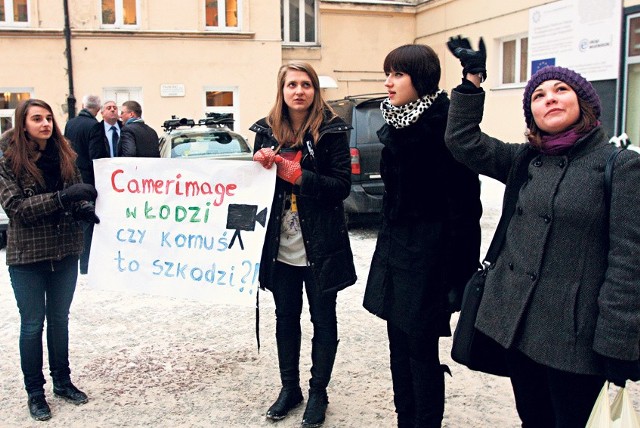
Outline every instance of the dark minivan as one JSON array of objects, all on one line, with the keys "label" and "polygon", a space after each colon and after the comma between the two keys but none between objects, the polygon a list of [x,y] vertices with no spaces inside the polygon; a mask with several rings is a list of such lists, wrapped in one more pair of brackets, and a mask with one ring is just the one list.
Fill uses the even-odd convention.
[{"label": "dark minivan", "polygon": [[380,214],[382,207],[382,199],[384,191],[384,186],[380,173],[380,159],[382,147],[376,133],[383,125],[384,121],[380,108],[380,103],[386,98],[386,94],[365,94],[361,95],[348,96],[342,99],[328,101],[328,103],[342,119],[353,127],[348,136],[349,140],[351,159],[352,186],[350,196],[344,201],[345,211],[348,219],[355,214]]}]

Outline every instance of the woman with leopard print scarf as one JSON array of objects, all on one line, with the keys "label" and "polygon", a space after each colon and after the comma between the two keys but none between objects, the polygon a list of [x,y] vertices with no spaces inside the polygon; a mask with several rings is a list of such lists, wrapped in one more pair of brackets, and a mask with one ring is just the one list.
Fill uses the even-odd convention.
[{"label": "woman with leopard print scarf", "polygon": [[399,427],[441,427],[444,410],[444,372],[449,369],[439,363],[438,337],[451,335],[449,324],[451,312],[459,310],[459,297],[467,280],[476,269],[479,259],[481,202],[478,176],[453,158],[445,146],[444,139],[449,104],[448,95],[437,87],[440,77],[440,64],[436,53],[428,45],[404,45],[391,51],[384,60],[385,86],[390,96],[380,105],[386,123],[377,133],[382,144],[381,173],[385,186],[382,223],[371,265],[364,298],[364,308],[387,321],[394,400]]}]

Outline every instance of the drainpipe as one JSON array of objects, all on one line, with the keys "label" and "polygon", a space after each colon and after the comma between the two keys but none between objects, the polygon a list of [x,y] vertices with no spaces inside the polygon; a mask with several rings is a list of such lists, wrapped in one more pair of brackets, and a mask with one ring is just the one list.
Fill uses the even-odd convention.
[{"label": "drainpipe", "polygon": [[71,119],[75,117],[76,107],[76,99],[74,95],[73,70],[72,65],[71,42],[71,36],[69,15],[68,0],[63,0],[64,14],[64,31],[66,46],[67,72],[68,76],[69,94],[67,98],[67,104],[68,118]]}]

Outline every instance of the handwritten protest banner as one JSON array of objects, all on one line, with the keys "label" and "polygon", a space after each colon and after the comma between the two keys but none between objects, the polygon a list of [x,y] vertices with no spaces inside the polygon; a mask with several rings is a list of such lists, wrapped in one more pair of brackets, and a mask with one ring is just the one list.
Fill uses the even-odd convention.
[{"label": "handwritten protest banner", "polygon": [[89,284],[100,288],[132,291],[248,306],[255,304],[260,257],[275,185],[275,168],[268,170],[257,163],[249,161],[132,158],[96,159],[94,165],[97,191],[96,212],[102,221],[94,229],[89,266]]}]

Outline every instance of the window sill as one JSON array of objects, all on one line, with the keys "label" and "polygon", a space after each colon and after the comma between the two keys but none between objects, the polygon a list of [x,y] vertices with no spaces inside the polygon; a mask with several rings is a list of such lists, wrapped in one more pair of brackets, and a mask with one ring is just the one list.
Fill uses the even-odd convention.
[{"label": "window sill", "polygon": [[287,49],[297,49],[301,48],[306,49],[318,49],[322,46],[318,43],[300,43],[282,42],[282,48]]},{"label": "window sill", "polygon": [[0,28],[3,29],[27,28],[29,27],[29,22],[14,22],[10,23],[6,22],[0,22]]},{"label": "window sill", "polygon": [[112,37],[116,38],[125,35],[139,38],[160,39],[180,37],[181,38],[214,38],[227,39],[231,38],[236,39],[253,39],[256,33],[248,32],[221,30],[215,31],[210,30],[202,31],[156,31],[128,29],[112,29],[90,30],[81,30],[75,29],[71,31],[73,35],[79,37]]},{"label": "window sill", "polygon": [[206,27],[205,27],[204,31],[214,33],[231,33],[235,34],[238,33],[242,33],[241,29],[237,27],[222,27],[208,26]]}]

